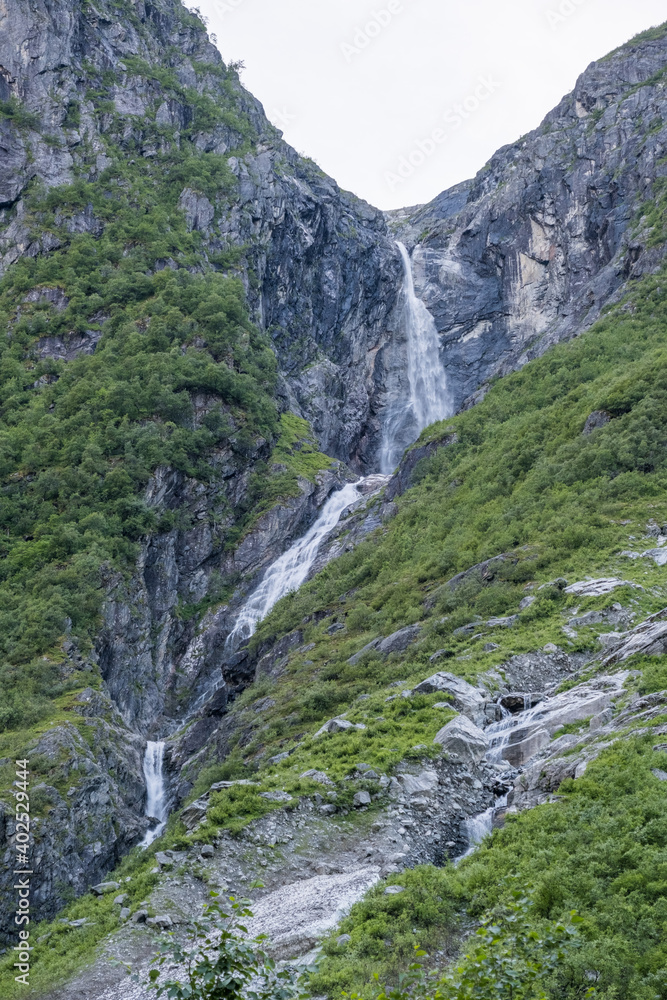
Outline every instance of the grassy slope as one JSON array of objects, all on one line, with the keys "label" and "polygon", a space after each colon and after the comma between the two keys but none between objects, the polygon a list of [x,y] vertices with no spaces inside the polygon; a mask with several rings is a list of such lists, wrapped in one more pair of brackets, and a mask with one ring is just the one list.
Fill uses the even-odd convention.
[{"label": "grassy slope", "polygon": [[[564,610],[602,608],[620,600],[643,617],[665,606],[664,568],[622,557],[623,549],[650,547],[640,538],[649,519],[666,524],[667,408],[667,299],[664,274],[645,279],[624,302],[581,338],[560,347],[494,386],[483,404],[423,436],[434,441],[456,429],[459,440],[421,464],[418,484],[398,501],[398,515],[371,540],[335,562],[297,594],[284,599],[261,627],[259,641],[301,627],[308,649],[294,651],[282,678],[250,688],[234,707],[240,741],[227,760],[202,772],[196,794],[217,778],[253,776],[261,787],[213,795],[208,822],[196,839],[212,838],[220,825],[236,830],[272,806],[256,793],[275,787],[306,795],[316,789],[298,775],[317,765],[339,781],[362,760],[388,770],[402,758],[429,756],[433,736],[451,714],[433,707],[439,696],[387,702],[394,681],[418,681],[434,670],[427,660],[434,651],[446,647],[453,657],[438,664],[470,678],[518,653],[555,642],[567,649],[595,649],[594,634],[582,628],[576,642],[563,635]],[[661,878],[667,793],[649,774],[660,758],[650,756],[650,738],[603,756],[586,779],[566,789],[563,801],[513,820],[490,846],[455,872],[424,869],[400,877],[411,893],[361,904],[347,922],[355,945],[342,957],[331,943],[318,986],[334,993],[340,985],[363,985],[372,969],[394,973],[405,961],[415,941],[446,945],[465,911],[476,917],[501,898],[501,878],[512,873],[536,890],[536,922],[576,905],[586,919],[586,969],[597,964],[623,995],[644,996],[632,976],[645,980],[664,962],[660,940],[666,885]],[[480,639],[453,632],[477,617],[516,612],[527,587],[563,576],[570,580],[615,573],[645,589],[621,588],[607,598],[576,600],[547,587],[511,630],[479,626]],[[36,979],[46,982],[87,955],[108,925],[100,919],[97,927],[82,933],[78,951],[65,931],[56,931],[47,956],[37,956]],[[353,668],[346,660],[371,639],[413,622],[423,623],[423,638],[406,652],[383,660],[371,653]],[[487,587],[465,587],[454,594],[443,584],[457,571],[503,551],[515,554],[503,575]],[[367,730],[311,740],[323,721],[343,711]],[[614,420],[588,437],[581,436],[586,417],[595,409],[606,409]],[[657,691],[667,684],[660,661],[648,663],[643,688]],[[101,915],[106,903],[87,899],[71,905],[68,916]],[[125,862],[140,887],[152,862],[146,857]],[[190,840],[174,816],[164,842],[176,845]],[[277,703],[258,717],[251,704],[268,695]],[[295,752],[274,766],[264,762],[286,748]],[[330,636],[327,628],[336,618],[346,629]],[[592,872],[590,859],[601,855],[608,859]],[[561,986],[553,997],[579,996]],[[395,943],[388,958],[379,938]],[[581,986],[581,967],[571,973]],[[499,648],[484,652],[491,639]]]}]

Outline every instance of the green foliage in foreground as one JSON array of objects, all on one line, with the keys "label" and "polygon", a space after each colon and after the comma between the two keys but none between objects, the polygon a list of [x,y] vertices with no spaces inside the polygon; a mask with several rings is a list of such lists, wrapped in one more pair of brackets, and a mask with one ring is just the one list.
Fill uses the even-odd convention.
[{"label": "green foliage in foreground", "polygon": [[[419,868],[391,879],[407,891],[387,898],[381,886],[355,907],[325,945],[326,958],[310,984],[315,994],[337,995],[340,990],[356,990],[366,997],[374,996],[373,974],[393,982],[408,965],[414,947],[424,944],[432,954],[431,963],[438,965],[437,949],[452,953],[455,934],[478,922],[495,920],[496,909],[511,906],[516,886],[530,892],[533,905],[522,920],[540,941],[552,923],[566,924],[572,909],[581,914],[580,946],[563,957],[552,974],[540,979],[541,992],[492,993],[488,996],[546,997],[550,1000],[579,1000],[592,985],[595,997],[658,1000],[667,997],[667,787],[652,774],[652,768],[666,766],[665,754],[651,749],[655,736],[616,743],[590,765],[583,778],[562,784],[558,801],[509,818],[504,829],[495,832],[476,853],[455,866],[443,869]],[[462,964],[464,970],[479,960],[481,948],[474,939]],[[352,935],[350,944],[339,947],[335,938],[343,932]],[[548,948],[536,950],[541,963],[548,957]],[[472,992],[452,996],[487,996]]]},{"label": "green foliage in foreground", "polygon": [[[417,949],[415,961],[406,974],[399,978],[399,985],[393,988],[381,987],[375,1000],[500,1000],[548,1000],[547,992],[549,981],[553,981],[576,947],[580,946],[577,930],[583,919],[573,911],[566,922],[542,921],[539,932],[532,917],[530,902],[516,889],[509,903],[496,909],[483,920],[465,957],[455,969],[444,974],[437,971],[426,972],[420,960],[428,957],[423,950]],[[579,995],[583,998],[594,997],[595,989],[584,987]],[[359,994],[352,993],[351,1000],[360,1000]]]},{"label": "green foliage in foreground", "polygon": [[[176,940],[165,941],[150,973],[148,986],[159,997],[166,996],[178,1000],[286,1000],[307,995],[300,985],[300,972],[289,967],[281,969],[261,950],[261,938],[249,942],[244,924],[252,915],[248,900],[237,900],[232,897],[224,907],[214,901],[205,907],[203,915],[189,926],[189,937],[186,943]],[[175,966],[182,970],[177,979],[164,975]]]}]

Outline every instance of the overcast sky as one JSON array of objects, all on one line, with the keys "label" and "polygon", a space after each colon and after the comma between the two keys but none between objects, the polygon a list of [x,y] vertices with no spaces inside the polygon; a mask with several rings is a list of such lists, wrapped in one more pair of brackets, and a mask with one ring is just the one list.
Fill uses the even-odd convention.
[{"label": "overcast sky", "polygon": [[665,0],[408,0],[201,0],[200,6],[225,60],[243,60],[242,81],[262,102],[270,119],[283,131],[287,141],[314,160],[344,187],[383,209],[415,205],[429,200],[442,190],[475,174],[497,148],[530,131],[573,85],[586,66],[637,33],[667,19]]}]

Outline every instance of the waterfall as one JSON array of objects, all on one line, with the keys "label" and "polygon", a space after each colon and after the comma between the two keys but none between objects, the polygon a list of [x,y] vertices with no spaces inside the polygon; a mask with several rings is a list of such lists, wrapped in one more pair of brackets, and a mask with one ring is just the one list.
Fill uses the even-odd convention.
[{"label": "waterfall", "polygon": [[411,260],[406,247],[397,242],[404,268],[403,299],[403,320],[407,345],[407,371],[409,387],[409,397],[396,403],[389,407],[385,423],[380,459],[382,473],[392,473],[406,448],[415,441],[426,427],[453,414],[454,406],[447,387],[446,374],[440,358],[440,338],[433,318],[426,306],[415,294]]},{"label": "waterfall", "polygon": [[316,522],[304,536],[270,566],[261,583],[249,598],[239,614],[235,627],[226,640],[226,648],[233,651],[254,633],[257,625],[283,596],[297,589],[306,581],[322,542],[338,523],[344,510],[361,497],[356,484],[349,484],[329,498]]},{"label": "waterfall", "polygon": [[165,783],[163,769],[165,742],[148,742],[144,758],[143,768],[147,791],[146,816],[158,821],[157,825],[148,830],[140,846],[145,848],[151,845],[162,833],[166,825],[168,814]]}]

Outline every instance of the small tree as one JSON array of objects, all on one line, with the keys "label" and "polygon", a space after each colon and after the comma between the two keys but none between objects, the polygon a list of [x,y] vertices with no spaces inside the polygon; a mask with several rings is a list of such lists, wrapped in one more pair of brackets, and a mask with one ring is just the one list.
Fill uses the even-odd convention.
[{"label": "small tree", "polygon": [[[182,943],[173,938],[164,942],[160,952],[153,961],[147,984],[160,997],[165,996],[173,1000],[290,1000],[308,995],[300,983],[303,970],[296,968],[279,969],[261,948],[264,938],[248,939],[245,921],[252,916],[248,900],[237,900],[231,897],[224,909],[217,901],[206,905],[202,916],[190,923],[186,941]],[[177,978],[165,977],[162,973],[168,963],[169,967],[177,966]]]}]

